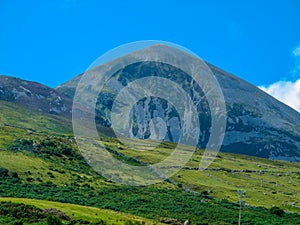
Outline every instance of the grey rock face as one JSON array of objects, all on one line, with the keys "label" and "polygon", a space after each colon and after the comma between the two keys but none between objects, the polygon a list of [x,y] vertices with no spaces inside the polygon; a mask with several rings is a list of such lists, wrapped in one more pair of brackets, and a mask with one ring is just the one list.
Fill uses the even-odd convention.
[{"label": "grey rock face", "polygon": [[[300,161],[300,114],[249,83],[210,64],[208,64],[219,83],[223,92],[225,98],[227,111],[227,124],[225,138],[221,150],[223,151],[250,155],[274,159],[281,159],[291,161]],[[125,86],[132,81],[150,75],[164,77],[171,80],[181,86],[190,96],[199,113],[200,129],[200,133],[198,146],[204,148],[209,137],[211,124],[210,107],[206,98],[200,87],[193,82],[188,75],[179,69],[165,64],[154,62],[143,62],[129,65],[116,73],[107,85],[106,89],[99,94],[96,110],[97,116],[96,121],[102,125],[109,127],[111,126],[111,121],[110,114],[114,100],[120,90]],[[153,138],[161,139],[162,135],[157,127],[151,125],[151,118],[157,117],[166,122],[166,134],[163,138],[168,141],[172,141],[176,142],[180,136],[181,123],[175,108],[169,103],[161,99],[155,97],[140,100],[133,108],[132,113],[131,129],[133,136],[140,138]],[[74,96],[75,90],[81,76],[78,76],[57,88],[58,91],[70,97]],[[156,47],[151,49],[151,47],[146,51],[161,51]]]},{"label": "grey rock face", "polygon": [[240,153],[273,159],[281,159],[291,161],[299,161],[300,149],[300,114],[291,108],[282,103],[256,87],[210,64],[212,70],[219,82],[225,98],[227,106],[227,130],[222,149],[224,151]]}]

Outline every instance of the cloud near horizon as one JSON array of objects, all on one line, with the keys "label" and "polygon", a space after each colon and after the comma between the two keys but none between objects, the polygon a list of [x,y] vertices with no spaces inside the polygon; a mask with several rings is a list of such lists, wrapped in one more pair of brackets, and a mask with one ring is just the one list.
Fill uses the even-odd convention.
[{"label": "cloud near horizon", "polygon": [[[291,107],[297,111],[300,112],[300,79],[298,78],[295,82],[289,81],[279,81],[269,85],[265,86],[259,86],[259,88],[266,92],[280,101]],[[292,75],[297,77],[299,70],[300,72],[300,44],[299,46],[295,48],[292,52],[292,54],[295,58],[296,64],[294,70],[292,71]]]},{"label": "cloud near horizon", "polygon": [[266,92],[280,101],[291,107],[299,112],[300,112],[300,79],[299,79],[294,82],[288,81],[279,81],[270,85],[266,86],[259,86],[259,88]]}]

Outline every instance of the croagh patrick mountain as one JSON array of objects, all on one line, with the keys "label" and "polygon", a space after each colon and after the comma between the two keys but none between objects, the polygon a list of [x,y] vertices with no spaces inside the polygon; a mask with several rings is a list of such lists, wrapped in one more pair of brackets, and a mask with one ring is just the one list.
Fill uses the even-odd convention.
[{"label": "croagh patrick mountain", "polygon": [[[117,65],[100,92],[92,83],[83,87],[90,93],[96,93],[92,110],[85,102],[79,105],[76,99],[81,82],[86,77],[82,74],[54,89],[38,83],[4,75],[0,76],[0,224],[45,225],[61,224],[76,225],[82,224],[99,225],[113,224],[120,225],[167,224],[231,225],[238,224],[239,219],[246,225],[295,225],[300,223],[300,114],[249,83],[208,63],[207,64],[217,80],[224,95],[226,111],[226,130],[221,150],[205,170],[199,170],[199,166],[205,155],[203,149],[208,145],[213,123],[212,114],[215,106],[206,91],[198,84],[199,78],[192,77],[178,66],[174,66],[155,59],[161,56],[173,59],[185,64],[192,65],[189,56],[180,57],[173,48],[162,45],[153,45],[93,68],[87,72],[98,77],[102,69]],[[114,128],[114,113],[123,115],[122,107],[114,108],[115,104],[127,104],[127,94],[122,102],[118,97],[124,88],[148,76],[179,87],[192,99],[189,103],[182,101],[178,107],[158,95],[144,95],[131,105],[129,123],[130,138],[126,139],[126,145]],[[143,166],[157,164],[173,153],[179,138],[180,130],[187,132],[186,126],[182,125],[179,110],[188,108],[192,103],[196,111],[194,118],[200,122],[195,135],[198,147],[184,166],[177,166],[182,159],[175,158],[172,165],[160,167],[167,170],[175,168],[179,170],[157,183],[147,185],[132,171]],[[88,158],[77,146],[80,137],[74,135],[72,119],[79,111],[85,129],[86,116],[90,115],[98,130],[101,147],[109,155],[134,169],[124,176],[129,182],[141,184],[132,186],[117,182],[113,178],[122,178],[122,171],[110,167],[110,160],[104,157],[96,158],[91,142],[87,142]],[[159,118],[166,123],[162,133],[153,125],[151,118]],[[95,166],[101,166],[106,163],[110,170],[106,173],[97,169],[91,162],[93,158],[103,160]],[[142,60],[120,66],[134,58],[136,54],[151,56],[151,60]],[[176,98],[166,84],[161,93]],[[149,89],[158,87],[157,83],[149,82]],[[150,140],[140,141],[136,139],[164,139],[159,142]],[[151,149],[153,143],[157,146]],[[89,99],[89,95],[82,96]],[[161,170],[152,170],[156,173]]]},{"label": "croagh patrick mountain", "polygon": [[[227,115],[227,124],[225,136],[222,146],[221,151],[282,160],[300,162],[300,114],[296,111],[267,94],[255,86],[211,64],[208,64],[219,83],[225,99]],[[99,94],[96,109],[96,122],[102,126],[111,127],[110,113],[114,99],[122,87],[118,86],[118,81],[125,87],[130,81],[150,75],[164,77],[176,82],[189,92],[199,112],[200,128],[199,147],[205,147],[208,139],[211,123],[208,104],[200,87],[193,85],[188,75],[179,69],[167,64],[150,61],[145,61],[128,65],[116,72],[104,91]],[[63,126],[70,122],[72,107],[72,101],[76,87],[82,75],[80,75],[54,89],[45,86],[37,83],[6,76],[0,76],[0,102],[8,102],[35,111],[45,113],[54,118],[57,124],[64,122]],[[178,120],[178,115],[169,103],[160,98],[150,98],[142,100],[135,105],[136,117],[132,130],[142,138],[147,138],[151,132],[149,126],[150,118],[144,115],[148,113],[162,118],[168,122]],[[170,47],[159,45],[141,51],[156,52],[168,52]],[[176,142],[178,138],[169,131],[165,139]],[[200,102],[195,96],[202,97]],[[143,116],[143,124],[139,121]],[[124,60],[124,57],[116,60]]]}]

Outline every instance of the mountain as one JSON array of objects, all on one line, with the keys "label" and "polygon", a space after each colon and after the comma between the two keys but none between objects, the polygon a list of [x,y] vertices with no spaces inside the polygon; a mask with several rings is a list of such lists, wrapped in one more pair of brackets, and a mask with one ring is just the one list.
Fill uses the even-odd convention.
[{"label": "mountain", "polygon": [[[37,131],[68,134],[73,133],[71,120],[72,110],[72,99],[60,93],[56,90],[39,83],[20,79],[15,77],[0,75],[0,126],[3,125],[13,127],[23,128],[28,130]],[[99,125],[103,135],[113,136],[111,129],[106,128]],[[83,112],[89,112],[83,105],[80,109]]]},{"label": "mountain", "polygon": [[[226,102],[227,118],[227,123],[226,132],[221,151],[244,154],[272,159],[277,159],[300,162],[300,114],[286,105],[280,102],[253,85],[211,64],[207,63],[220,85]],[[154,62],[152,61],[145,61],[128,65],[113,74],[111,79],[107,83],[105,89],[99,94],[97,103],[96,112],[98,117],[97,122],[104,126],[111,127],[111,115],[112,105],[120,89],[135,79],[139,79],[149,75],[163,77],[171,80],[182,86],[185,91],[189,93],[199,112],[200,125],[200,136],[198,144],[199,147],[205,147],[209,137],[211,124],[210,111],[207,100],[203,92],[193,85],[187,74],[181,70],[168,64]],[[155,113],[156,116],[160,117],[168,123],[172,120],[179,120],[173,109],[165,113],[166,108],[172,108],[172,106],[163,100],[155,98],[150,98],[142,100],[135,105],[136,119],[133,123],[132,129],[135,135],[139,134],[143,138],[148,137],[151,132],[149,115]],[[160,45],[156,45],[138,51],[139,54],[149,54],[156,55],[163,54],[166,56],[176,57],[176,50],[168,46]],[[58,92],[72,98],[74,97],[75,90],[79,81],[82,76],[82,74],[56,88]],[[132,54],[119,58],[114,61],[116,65],[133,57]],[[166,140],[175,141],[179,139],[169,131]],[[97,73],[102,67],[95,67],[92,72]],[[205,101],[201,101],[193,96],[199,96]]]},{"label": "mountain", "polygon": [[296,111],[261,90],[255,86],[210,64],[212,70],[219,82],[223,92],[227,106],[227,129],[223,144],[222,150],[229,152],[240,153],[273,159],[293,161],[300,162],[300,114]]},{"label": "mountain", "polygon": [[[249,83],[211,64],[207,63],[220,85],[225,99],[227,114],[227,122],[226,131],[221,151],[256,156],[266,158],[300,162],[300,114]],[[41,84],[6,76],[0,76],[0,98],[2,115],[0,122],[34,129],[49,130],[58,130],[69,133],[71,132],[71,125],[70,120],[72,108],[72,100],[77,85],[83,74],[78,76],[54,89]],[[99,95],[96,110],[96,121],[103,132],[103,126],[109,128],[111,124],[111,114],[112,104],[121,88],[120,83],[124,86],[134,80],[148,76],[149,72],[153,76],[168,78],[182,87],[190,96],[194,96],[193,102],[199,111],[200,128],[199,147],[204,148],[207,144],[210,133],[211,121],[209,104],[201,88],[193,86],[189,76],[179,69],[167,64],[148,61],[136,63],[126,66],[112,75],[112,79],[108,83],[106,88]],[[131,128],[135,136],[147,138],[151,135],[150,118],[146,115],[151,114],[160,117],[168,123],[172,121],[179,124],[178,114],[172,105],[162,99],[151,98],[142,100],[135,105],[136,118]],[[140,51],[146,54],[157,54],[174,55],[173,48],[162,45],[156,45]],[[167,129],[166,141],[175,141],[179,138],[176,134],[181,127],[177,126],[171,131]],[[128,60],[129,55],[116,59],[116,63]],[[113,136],[110,129],[106,129],[104,133]],[[30,115],[35,114],[35,119]],[[28,115],[21,119],[22,115]],[[200,96],[201,101],[196,96]],[[165,113],[166,109],[170,110]]]},{"label": "mountain", "polygon": [[72,100],[61,94],[54,89],[38,83],[36,82],[26,81],[18,78],[6,76],[0,76],[0,100],[11,102],[30,108],[32,110],[37,110],[41,112],[46,113],[64,116],[70,116],[71,114]]},{"label": "mountain", "polygon": [[[300,224],[300,180],[299,163],[270,160],[241,154],[219,153],[206,171],[198,170],[204,150],[198,149],[183,168],[170,178],[158,184],[135,187],[115,183],[99,174],[88,164],[77,147],[75,138],[71,135],[72,125],[70,120],[72,100],[80,75],[55,90],[40,84],[0,75],[0,224],[50,224],[48,220],[55,216],[66,224],[183,224],[187,219],[193,224],[237,224],[240,206],[237,190],[244,190],[246,194],[242,211],[242,224],[284,224],[289,225]],[[279,156],[288,156],[287,160],[297,160],[297,150],[288,147],[299,144],[299,114],[248,83],[209,64],[217,78],[225,95],[228,119],[227,130],[222,150],[270,158],[271,149],[265,148],[259,152],[259,147],[271,143],[280,147]],[[111,122],[110,117],[111,104],[120,90],[119,82],[125,86],[133,80],[148,75],[167,77],[178,84],[182,85],[185,91],[190,90],[190,95],[201,97],[203,101],[195,101],[201,121],[201,138],[199,145],[205,145],[211,122],[206,97],[197,86],[190,87],[191,82],[183,71],[169,65],[150,61],[133,64],[123,68],[114,74],[114,78],[99,96],[96,110],[98,123],[109,127]],[[116,138],[102,137],[102,143],[112,156],[129,165],[142,165],[160,162],[173,152],[175,144],[171,142],[162,142],[157,148],[149,150],[149,142],[138,142],[134,139],[130,139],[131,145],[139,144],[144,151],[138,151],[123,144]],[[178,119],[178,115],[168,103],[158,98],[143,99],[135,105],[136,115],[132,128],[135,134],[139,133],[145,137],[149,134],[149,125],[138,120],[146,113],[152,113],[168,121]],[[163,50],[161,45],[159,49],[151,48],[146,50],[156,54]],[[167,141],[174,137],[173,133],[168,131]],[[166,115],[159,111],[168,108]],[[82,106],[84,112],[90,112]],[[113,171],[117,176],[119,171]],[[172,50],[165,51],[170,54]],[[98,128],[103,131],[103,127]]]},{"label": "mountain", "polygon": [[3,126],[13,127],[26,129],[29,131],[44,131],[56,133],[72,133],[72,125],[70,120],[71,112],[72,100],[62,95],[55,90],[39,83],[27,81],[17,78],[6,76],[0,76],[0,125]]}]

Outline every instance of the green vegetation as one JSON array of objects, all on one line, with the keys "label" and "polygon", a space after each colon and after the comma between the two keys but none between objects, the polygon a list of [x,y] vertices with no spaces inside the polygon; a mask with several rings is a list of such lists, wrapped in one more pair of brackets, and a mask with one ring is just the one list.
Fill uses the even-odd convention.
[{"label": "green vegetation", "polygon": [[[1,187],[6,190],[5,194],[20,197],[39,198],[43,199],[47,198],[55,201],[66,202],[73,202],[82,205],[92,205],[92,206],[131,214],[149,218],[159,221],[163,218],[168,218],[175,219],[182,222],[188,218],[192,223],[217,224],[222,221],[225,224],[235,224],[237,218],[238,204],[231,203],[226,200],[218,200],[203,194],[187,192],[181,190],[169,188],[151,187],[124,187],[126,186],[104,188],[97,190],[85,189],[75,186],[67,188],[63,188],[53,184],[41,185],[28,184],[24,185],[16,183],[12,184],[2,182]],[[257,208],[248,206],[243,209],[243,218],[244,224],[296,224],[300,222],[300,215],[288,213],[281,216],[264,208]],[[67,205],[66,208],[71,211],[71,205]],[[33,201],[29,200],[33,205]]]},{"label": "green vegetation", "polygon": [[[34,206],[30,205],[26,205],[22,203],[2,202],[0,202],[0,218],[5,218],[6,220],[10,217],[10,222],[13,222],[13,224],[25,224],[23,223],[32,224],[39,223],[44,221],[45,222],[47,217],[54,217],[55,215],[50,214]],[[57,217],[56,217],[58,221],[61,221],[61,219]]]},{"label": "green vegetation", "polygon": [[0,117],[0,126],[6,125],[11,126],[17,128],[22,128],[33,131],[38,130],[38,131],[58,133],[62,133],[66,134],[72,132],[72,126],[70,120],[67,118],[50,114],[45,115],[44,113],[29,109],[21,105],[6,101],[0,100],[0,115],[5,115]]},{"label": "green vegetation", "polygon": [[[261,206],[269,208],[275,205],[289,211],[300,212],[300,206],[292,203],[300,202],[300,164],[281,161],[275,161],[243,155],[232,154],[228,153],[219,153],[207,170],[201,172],[198,170],[202,157],[203,150],[197,150],[191,159],[184,168],[170,179],[179,186],[185,188],[191,189],[198,192],[207,191],[213,196],[220,199],[226,199],[232,202],[238,202],[237,190],[242,189],[246,191],[245,200],[247,204],[255,206]],[[138,151],[124,147],[119,151],[128,156],[132,156],[144,162],[151,164],[162,160],[171,153],[174,146],[172,143],[164,143],[154,150],[148,148],[146,141],[143,146],[136,144]],[[112,140],[108,140],[103,142],[110,146],[117,145],[117,141]]]},{"label": "green vegetation", "polygon": [[129,222],[137,225],[140,224],[153,224],[155,221],[123,213],[115,212],[115,211],[77,205],[41,200],[30,199],[14,198],[0,198],[0,221],[5,220],[11,224],[15,224],[18,222],[23,222],[23,224],[68,224],[72,225],[79,224],[92,224],[96,225],[115,224],[125,224]]},{"label": "green vegetation", "polygon": [[270,207],[270,212],[273,214],[277,215],[281,217],[283,216],[285,212],[284,211],[284,210],[276,206],[275,206],[271,208]]},{"label": "green vegetation", "polygon": [[[300,164],[274,161],[247,156],[224,153],[220,153],[207,170],[202,172],[198,170],[203,151],[197,150],[185,167],[167,181],[154,185],[142,187],[132,187],[115,184],[95,172],[85,161],[76,147],[75,141],[70,135],[66,135],[63,127],[68,125],[59,118],[45,116],[34,112],[30,115],[28,111],[15,107],[10,103],[5,103],[0,110],[5,115],[14,110],[11,116],[0,117],[0,196],[10,198],[1,198],[0,201],[10,201],[16,203],[24,203],[29,210],[33,206],[41,210],[48,208],[55,208],[70,217],[70,221],[62,219],[56,215],[44,215],[39,218],[25,217],[24,222],[14,215],[14,210],[18,211],[19,205],[14,205],[4,213],[0,213],[0,224],[60,224],[73,224],[94,223],[107,224],[150,224],[162,222],[173,224],[183,223],[187,218],[194,224],[236,224],[238,217],[238,197],[236,191],[242,189],[246,191],[245,201],[246,205],[243,209],[242,218],[243,224],[294,224],[300,224],[299,206],[300,198]],[[140,165],[144,163],[156,163],[166,158],[174,149],[174,144],[166,142],[158,145],[155,149],[151,148],[152,143],[135,140],[131,142],[131,148],[126,147],[118,140],[111,138],[102,138],[105,148],[116,158],[126,163],[134,165]],[[14,118],[21,118],[18,122],[14,123]],[[22,120],[23,116],[28,114],[28,118]]]}]

